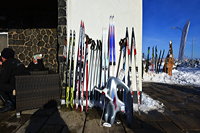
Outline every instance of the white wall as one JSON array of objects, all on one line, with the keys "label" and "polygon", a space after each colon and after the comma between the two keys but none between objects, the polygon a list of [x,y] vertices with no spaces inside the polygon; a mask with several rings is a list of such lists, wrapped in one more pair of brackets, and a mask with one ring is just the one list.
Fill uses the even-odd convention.
[{"label": "white wall", "polygon": [[108,28],[109,24],[109,17],[110,15],[114,15],[115,27],[116,43],[115,41],[116,46],[117,60],[118,62],[119,50],[119,43],[120,39],[125,37],[125,31],[127,26],[129,29],[129,39],[131,36],[131,28],[134,27],[135,31],[137,50],[137,65],[139,68],[139,86],[140,90],[142,89],[141,74],[142,49],[142,0],[68,0],[67,7],[67,22],[68,36],[69,34],[69,30],[71,29],[76,31],[76,41],[78,41],[78,34],[81,20],[83,20],[85,24],[85,31],[89,36],[95,40],[97,39],[101,39],[102,37],[102,28]]}]

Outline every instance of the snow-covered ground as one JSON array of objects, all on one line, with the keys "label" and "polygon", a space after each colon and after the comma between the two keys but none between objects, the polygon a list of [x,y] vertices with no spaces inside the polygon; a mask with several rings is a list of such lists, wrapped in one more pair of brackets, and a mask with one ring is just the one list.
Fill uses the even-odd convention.
[{"label": "snow-covered ground", "polygon": [[[200,68],[199,68],[181,67],[176,70],[173,70],[173,74],[172,76],[168,76],[166,73],[162,73],[156,74],[153,72],[144,73],[144,77],[143,81],[148,82],[157,82],[173,84],[189,85],[200,86]],[[139,105],[139,110],[145,113],[147,113],[152,110],[156,110],[159,112],[164,112],[164,104],[159,101],[153,99],[149,96],[143,92],[142,95],[142,102],[140,106]],[[138,111],[138,106],[136,105],[134,105],[134,111]]]},{"label": "snow-covered ground", "polygon": [[158,82],[165,83],[174,84],[189,85],[200,86],[200,68],[181,67],[176,70],[173,70],[172,72],[172,76],[167,75],[166,73],[162,73],[156,74],[153,72],[144,73],[143,81],[148,82]]},{"label": "snow-covered ground", "polygon": [[135,109],[133,110],[137,112],[138,110],[143,112],[146,113],[147,113],[152,110],[157,110],[157,111],[162,113],[163,111],[164,113],[164,104],[157,100],[152,99],[150,96],[144,93],[142,93],[142,97],[141,104],[139,106],[136,104],[134,104],[133,108]]}]

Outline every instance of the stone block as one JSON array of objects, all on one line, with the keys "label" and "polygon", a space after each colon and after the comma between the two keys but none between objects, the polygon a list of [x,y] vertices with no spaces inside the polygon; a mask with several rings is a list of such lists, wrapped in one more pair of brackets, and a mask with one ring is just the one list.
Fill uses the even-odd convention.
[{"label": "stone block", "polygon": [[27,36],[32,34],[32,30],[30,29],[26,29],[24,32],[26,36]]},{"label": "stone block", "polygon": [[58,9],[58,15],[59,17],[63,17],[66,16],[66,10],[62,8]]},{"label": "stone block", "polygon": [[40,41],[36,44],[39,46],[44,46],[45,42],[41,40],[42,41]]},{"label": "stone block", "polygon": [[66,7],[66,1],[64,0],[58,0],[58,7]]},{"label": "stone block", "polygon": [[24,34],[19,34],[19,39],[24,40],[25,38]]},{"label": "stone block", "polygon": [[24,45],[25,41],[23,40],[11,40],[13,41],[12,44],[15,45]]},{"label": "stone block", "polygon": [[58,18],[58,25],[66,25],[66,21],[67,22],[65,17],[60,17],[62,18]]}]

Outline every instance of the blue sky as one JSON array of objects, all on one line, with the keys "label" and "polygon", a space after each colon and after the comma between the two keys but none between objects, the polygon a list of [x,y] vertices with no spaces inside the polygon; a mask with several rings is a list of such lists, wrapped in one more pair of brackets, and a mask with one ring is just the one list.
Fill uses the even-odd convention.
[{"label": "blue sky", "polygon": [[176,57],[177,59],[180,45],[181,31],[177,29],[172,29],[172,27],[178,27],[182,28],[186,24],[187,20],[190,20],[190,26],[187,38],[185,50],[185,54],[184,55],[189,58],[191,58],[192,48],[192,40],[194,40],[193,43],[193,57],[196,58],[200,58],[200,0],[143,0],[143,51],[146,56],[148,46],[152,47],[157,45],[159,51],[165,49],[165,57],[169,47],[169,41],[172,40],[175,59]]}]

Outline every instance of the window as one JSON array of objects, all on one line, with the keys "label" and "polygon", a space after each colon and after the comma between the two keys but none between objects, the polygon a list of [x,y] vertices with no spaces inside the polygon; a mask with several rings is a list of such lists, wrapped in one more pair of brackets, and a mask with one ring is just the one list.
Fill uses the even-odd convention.
[{"label": "window", "polygon": [[6,32],[0,32],[0,53],[4,48],[8,47],[8,33]]}]

